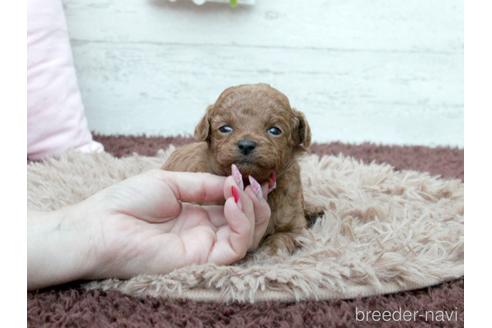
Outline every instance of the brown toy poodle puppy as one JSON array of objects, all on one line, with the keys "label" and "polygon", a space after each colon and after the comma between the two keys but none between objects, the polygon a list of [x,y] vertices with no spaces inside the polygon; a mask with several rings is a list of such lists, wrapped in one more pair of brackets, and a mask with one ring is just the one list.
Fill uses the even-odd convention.
[{"label": "brown toy poodle puppy", "polygon": [[[254,180],[250,180],[249,175],[261,184],[269,181],[272,191],[267,198],[272,211],[271,219],[265,235],[266,239],[263,244],[270,246],[273,253],[280,249],[284,249],[291,253],[296,249],[295,236],[307,227],[299,166],[296,158],[310,146],[311,140],[310,128],[304,115],[290,106],[288,98],[281,92],[264,83],[231,87],[222,92],[214,104],[209,107],[195,129],[195,138],[199,141],[179,148],[171,155],[162,168],[166,170],[178,171],[205,172],[224,176],[241,174],[245,184],[255,184]],[[308,209],[306,215],[318,213],[319,209]],[[231,168],[234,163],[240,173],[235,168]]]}]

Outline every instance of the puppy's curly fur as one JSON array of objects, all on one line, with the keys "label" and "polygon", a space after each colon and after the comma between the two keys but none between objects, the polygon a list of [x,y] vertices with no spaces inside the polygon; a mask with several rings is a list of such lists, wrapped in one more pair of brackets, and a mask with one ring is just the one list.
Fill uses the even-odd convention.
[{"label": "puppy's curly fur", "polygon": [[[249,174],[261,183],[268,181],[272,176],[276,174],[276,188],[269,194],[268,201],[272,211],[271,219],[265,235],[266,242],[274,253],[279,249],[285,249],[292,253],[296,249],[295,236],[306,228],[307,223],[300,176],[300,170],[296,157],[307,149],[311,143],[311,131],[304,114],[291,107],[288,98],[282,93],[266,84],[237,85],[224,90],[213,105],[209,106],[205,114],[196,127],[194,137],[200,141],[179,148],[171,155],[162,168],[166,170],[198,172],[207,172],[224,176],[231,175],[231,164],[235,163],[243,175],[245,183]],[[317,209],[309,209],[308,212],[317,212]]]}]

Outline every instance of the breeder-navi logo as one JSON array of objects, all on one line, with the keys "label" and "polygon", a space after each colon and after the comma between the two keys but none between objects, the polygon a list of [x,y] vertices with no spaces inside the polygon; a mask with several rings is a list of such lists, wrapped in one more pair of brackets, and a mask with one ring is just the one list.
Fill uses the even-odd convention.
[{"label": "breeder-navi logo", "polygon": [[356,307],[355,314],[356,321],[372,321],[376,322],[383,321],[387,322],[392,321],[398,322],[403,321],[412,321],[423,320],[431,322],[458,321],[458,315],[457,310],[450,311],[442,310],[404,310],[400,308],[396,310],[368,310],[364,311],[360,310]]}]

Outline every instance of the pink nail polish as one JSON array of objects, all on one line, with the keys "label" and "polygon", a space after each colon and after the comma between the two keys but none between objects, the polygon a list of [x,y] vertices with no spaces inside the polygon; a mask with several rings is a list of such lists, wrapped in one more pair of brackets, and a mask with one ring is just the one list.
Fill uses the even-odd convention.
[{"label": "pink nail polish", "polygon": [[248,177],[250,184],[251,187],[253,191],[259,200],[261,200],[263,199],[263,195],[261,186],[252,176],[248,176]]},{"label": "pink nail polish", "polygon": [[234,180],[241,190],[244,190],[244,186],[242,176],[239,170],[235,164],[233,164],[231,165],[231,169],[232,175]]}]

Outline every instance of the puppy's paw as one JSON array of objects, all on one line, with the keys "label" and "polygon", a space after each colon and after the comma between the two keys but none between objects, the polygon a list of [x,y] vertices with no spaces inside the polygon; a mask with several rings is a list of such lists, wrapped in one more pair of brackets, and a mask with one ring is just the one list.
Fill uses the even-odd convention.
[{"label": "puppy's paw", "polygon": [[262,247],[266,248],[266,252],[270,255],[279,255],[282,253],[286,253],[291,255],[302,245],[295,238],[300,234],[292,232],[279,232],[273,234],[266,238],[264,242],[262,243]]},{"label": "puppy's paw", "polygon": [[324,207],[311,204],[305,202],[304,207],[304,215],[307,220],[310,227],[316,220],[318,218],[324,215],[325,209]]}]

